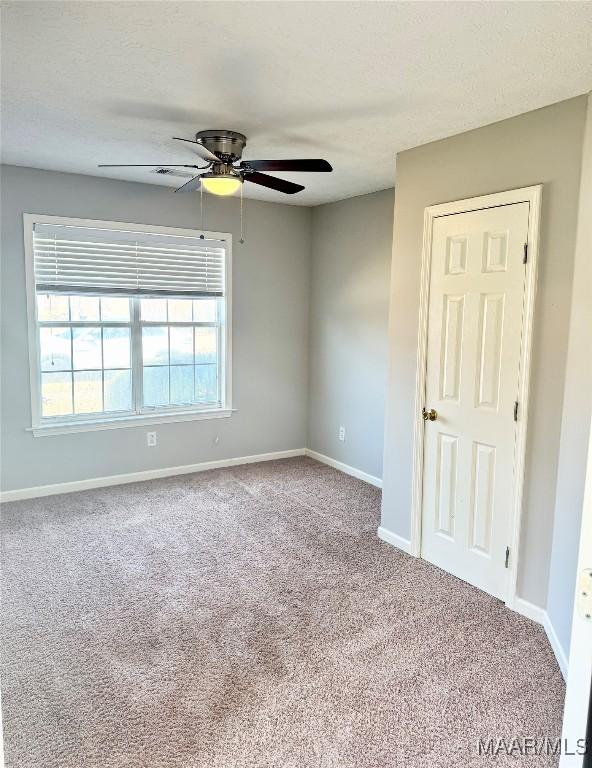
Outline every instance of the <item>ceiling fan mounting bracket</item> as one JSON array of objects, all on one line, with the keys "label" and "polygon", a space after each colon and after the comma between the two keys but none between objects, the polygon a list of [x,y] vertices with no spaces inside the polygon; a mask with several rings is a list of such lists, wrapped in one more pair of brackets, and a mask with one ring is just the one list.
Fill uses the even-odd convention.
[{"label": "ceiling fan mounting bracket", "polygon": [[195,136],[196,141],[218,157],[223,163],[233,163],[240,159],[247,142],[246,136],[238,132],[222,129],[210,129],[197,132]]}]

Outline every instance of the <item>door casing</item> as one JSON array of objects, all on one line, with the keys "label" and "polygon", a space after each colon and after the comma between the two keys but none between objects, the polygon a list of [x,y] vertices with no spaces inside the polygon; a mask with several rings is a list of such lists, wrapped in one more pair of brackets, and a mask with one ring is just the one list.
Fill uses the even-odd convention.
[{"label": "door casing", "polygon": [[542,185],[528,187],[431,206],[425,209],[424,217],[416,379],[414,442],[411,524],[411,554],[417,557],[421,555],[424,438],[424,423],[420,413],[425,403],[429,291],[430,286],[433,221],[439,217],[525,202],[529,203],[528,238],[528,255],[522,323],[522,346],[518,396],[520,406],[517,427],[515,459],[515,486],[513,490],[508,536],[510,552],[505,602],[511,609],[515,607],[519,554],[529,396],[535,297],[536,292]]}]

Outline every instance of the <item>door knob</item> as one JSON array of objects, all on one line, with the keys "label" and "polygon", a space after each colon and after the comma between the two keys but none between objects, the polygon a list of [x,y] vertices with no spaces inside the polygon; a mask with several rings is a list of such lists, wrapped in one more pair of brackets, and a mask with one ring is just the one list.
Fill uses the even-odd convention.
[{"label": "door knob", "polygon": [[436,411],[437,410],[432,409],[428,412],[425,407],[423,408],[422,409],[422,416],[424,421],[434,421],[436,420],[438,415]]}]

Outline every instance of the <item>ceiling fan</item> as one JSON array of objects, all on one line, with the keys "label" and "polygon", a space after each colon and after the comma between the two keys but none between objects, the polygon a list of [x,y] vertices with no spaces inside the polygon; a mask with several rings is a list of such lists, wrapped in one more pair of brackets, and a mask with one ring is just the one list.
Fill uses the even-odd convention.
[{"label": "ceiling fan", "polygon": [[[219,195],[230,195],[238,189],[245,180],[286,194],[293,194],[303,190],[304,186],[267,174],[260,171],[313,172],[331,172],[333,167],[325,160],[318,159],[266,160],[241,160],[242,154],[247,142],[246,136],[240,133],[228,130],[205,130],[196,133],[195,140],[174,137],[174,140],[183,141],[207,164],[203,166],[186,164],[166,165],[170,167],[187,168],[205,172],[196,174],[187,182],[174,191],[179,192],[190,192],[199,189],[201,185],[209,192]],[[108,165],[102,164],[97,167],[154,167],[154,164]]]}]

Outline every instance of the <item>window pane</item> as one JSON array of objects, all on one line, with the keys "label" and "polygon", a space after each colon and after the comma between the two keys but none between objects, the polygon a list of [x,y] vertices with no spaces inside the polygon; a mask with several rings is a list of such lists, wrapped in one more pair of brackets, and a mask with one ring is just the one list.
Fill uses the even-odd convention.
[{"label": "window pane", "polygon": [[194,365],[182,365],[180,366],[171,366],[170,371],[170,402],[178,404],[189,404],[193,402],[194,372]]},{"label": "window pane", "polygon": [[110,411],[131,410],[131,370],[112,370],[104,372],[104,411]]},{"label": "window pane", "polygon": [[103,328],[103,366],[106,368],[130,368],[130,330],[127,328]]},{"label": "window pane", "polygon": [[100,319],[99,314],[99,298],[94,296],[70,296],[70,305],[71,319],[74,321],[97,321]]},{"label": "window pane", "polygon": [[193,301],[193,317],[195,322],[217,322],[217,309],[218,301],[215,299],[197,299]]},{"label": "window pane", "polygon": [[56,328],[40,327],[40,347],[41,371],[59,371],[71,369],[71,332],[70,328]]},{"label": "window pane", "polygon": [[168,366],[159,366],[157,367],[145,367],[143,373],[143,381],[144,405],[150,407],[169,404],[169,370]]},{"label": "window pane", "polygon": [[101,343],[101,328],[76,328],[72,329],[73,335],[74,365],[74,369],[100,369],[102,366]]},{"label": "window pane", "polygon": [[168,318],[169,322],[192,322],[192,299],[168,299]]},{"label": "window pane", "polygon": [[[43,417],[126,412],[134,410],[131,362],[132,348],[132,328],[138,304],[141,320],[155,325],[141,325],[143,393],[143,406],[151,408],[197,404],[213,405],[219,402],[219,317],[220,301],[216,299],[132,299],[120,296],[97,296],[48,294],[36,296],[40,321],[48,323],[53,320],[89,323],[86,327],[39,326]],[[212,327],[180,325],[174,323],[213,323]],[[97,327],[99,319],[109,325]]]},{"label": "window pane", "polygon": [[215,363],[217,358],[217,328],[200,327],[195,329],[195,363]]},{"label": "window pane", "polygon": [[215,402],[218,400],[217,387],[217,367],[214,365],[195,365],[195,378],[196,382],[195,387],[196,397],[196,401],[201,403],[210,402]]},{"label": "window pane", "polygon": [[168,364],[169,360],[168,349],[168,327],[144,327],[142,330],[142,341],[143,361],[144,365],[149,365]]},{"label": "window pane", "polygon": [[159,322],[163,321],[166,322],[167,318],[167,299],[141,299],[141,317],[142,321]]},{"label": "window pane", "polygon": [[42,416],[47,417],[65,415],[72,413],[72,384],[71,373],[42,373]]},{"label": "window pane", "polygon": [[130,318],[130,302],[129,298],[123,297],[102,297],[100,301],[101,305],[101,317],[103,321],[120,321],[127,322]]},{"label": "window pane", "polygon": [[94,413],[103,411],[102,394],[102,375],[100,371],[85,371],[74,373],[74,403],[75,413]]},{"label": "window pane", "polygon": [[69,307],[68,296],[51,294],[39,294],[37,297],[38,319],[41,321],[69,321]]},{"label": "window pane", "polygon": [[193,327],[170,327],[170,364],[193,364]]}]

